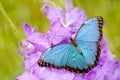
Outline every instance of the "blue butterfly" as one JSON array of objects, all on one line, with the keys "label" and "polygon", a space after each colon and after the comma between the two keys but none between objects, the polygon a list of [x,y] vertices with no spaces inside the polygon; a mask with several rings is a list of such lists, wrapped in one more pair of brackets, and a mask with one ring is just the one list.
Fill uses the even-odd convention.
[{"label": "blue butterfly", "polygon": [[38,62],[38,65],[42,67],[52,67],[57,69],[61,69],[63,68],[69,71],[79,73],[83,73],[87,72],[97,65],[98,61],[98,59],[100,55],[101,48],[100,43],[99,43],[102,38],[102,34],[103,18],[99,16],[97,17],[95,17],[85,22],[79,29],[74,39],[71,38],[70,41],[72,42],[65,43],[61,43],[54,46],[45,51],[41,57],[40,58]]}]

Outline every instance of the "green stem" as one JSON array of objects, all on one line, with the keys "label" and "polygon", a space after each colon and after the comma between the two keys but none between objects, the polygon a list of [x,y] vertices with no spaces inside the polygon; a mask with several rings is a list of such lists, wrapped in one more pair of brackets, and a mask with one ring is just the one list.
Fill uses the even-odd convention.
[{"label": "green stem", "polygon": [[0,1],[0,11],[7,21],[9,22],[10,26],[10,27],[14,33],[14,35],[15,35],[18,42],[21,41],[20,37],[16,28],[14,24],[10,18],[9,18],[4,9]]},{"label": "green stem", "polygon": [[10,25],[11,30],[12,29],[14,35],[16,36],[17,42],[20,42],[20,46],[23,52],[23,49],[21,39],[19,34],[14,24],[5,11],[0,1],[0,11],[5,18],[8,22]]}]

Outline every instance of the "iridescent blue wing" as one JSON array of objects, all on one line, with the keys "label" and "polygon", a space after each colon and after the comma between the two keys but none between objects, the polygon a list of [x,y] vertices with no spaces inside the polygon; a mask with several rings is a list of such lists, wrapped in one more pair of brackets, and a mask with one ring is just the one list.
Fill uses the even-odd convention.
[{"label": "iridescent blue wing", "polygon": [[86,41],[99,42],[97,41],[101,40],[102,36],[102,32],[103,18],[101,17],[97,17],[93,18],[85,22],[78,31],[77,35],[75,37],[76,40],[82,41]]},{"label": "iridescent blue wing", "polygon": [[102,36],[102,31],[103,19],[100,17],[95,17],[97,18],[93,18],[89,20],[84,24],[82,26],[79,30],[75,38],[76,43],[77,41],[78,46],[80,49],[88,64],[92,65],[97,64],[94,62],[97,62],[100,52],[100,48],[99,41],[101,40]]},{"label": "iridescent blue wing", "polygon": [[100,54],[100,47],[99,43],[93,42],[84,41],[81,41],[77,42],[80,49],[82,53],[82,54],[86,60],[89,65],[96,65],[96,63]]},{"label": "iridescent blue wing", "polygon": [[40,59],[38,63],[39,63],[40,66],[50,66],[48,67],[52,66],[52,67],[60,69],[60,68],[64,68],[68,70],[79,72],[82,72],[83,69],[87,69],[88,67],[87,63],[85,59],[80,53],[72,44],[68,43],[63,43],[65,44],[59,44],[51,48],[44,52]]}]

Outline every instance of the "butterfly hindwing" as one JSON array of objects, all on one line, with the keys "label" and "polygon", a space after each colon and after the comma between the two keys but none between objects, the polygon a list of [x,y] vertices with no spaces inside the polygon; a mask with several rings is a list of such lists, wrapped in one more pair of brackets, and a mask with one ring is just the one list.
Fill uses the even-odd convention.
[{"label": "butterfly hindwing", "polygon": [[64,43],[66,44],[59,44],[49,49],[45,52],[41,58],[42,60],[43,61],[47,63],[54,64],[56,66],[65,68],[63,67],[68,66],[72,68],[82,70],[83,69],[87,69],[88,67],[87,63],[85,59],[78,51],[73,45],[69,43]]},{"label": "butterfly hindwing", "polygon": [[95,42],[88,42],[84,41],[80,41],[79,40],[78,45],[80,48],[82,52],[82,53],[85,58],[87,62],[88,63],[92,65],[94,65],[95,59],[96,61],[97,50],[97,46]]}]

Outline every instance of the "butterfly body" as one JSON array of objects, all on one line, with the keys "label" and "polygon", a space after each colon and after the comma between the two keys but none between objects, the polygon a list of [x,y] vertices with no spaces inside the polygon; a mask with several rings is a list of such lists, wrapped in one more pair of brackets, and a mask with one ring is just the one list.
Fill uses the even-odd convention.
[{"label": "butterfly body", "polygon": [[72,38],[71,37],[70,42],[62,43],[55,45],[50,48],[44,52],[42,56],[40,58],[38,62],[39,66],[44,67],[51,67],[59,69],[61,69],[63,68],[72,72],[81,73],[87,72],[97,65],[98,59],[100,55],[100,49],[101,51],[100,44],[101,43],[99,43],[102,37],[102,32],[103,18],[101,17],[97,17],[93,18],[84,23],[79,29],[74,39]]},{"label": "butterfly body", "polygon": [[70,40],[72,45],[75,47],[76,47],[76,49],[80,52],[78,53],[82,53],[80,49],[80,47],[78,47],[78,45],[74,39],[72,37]]}]

